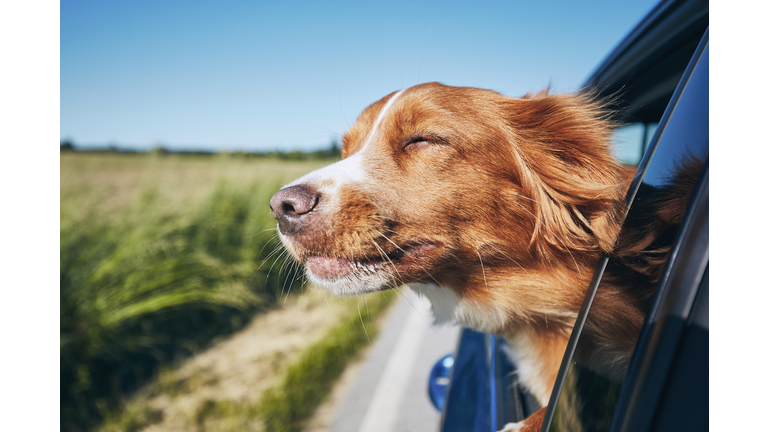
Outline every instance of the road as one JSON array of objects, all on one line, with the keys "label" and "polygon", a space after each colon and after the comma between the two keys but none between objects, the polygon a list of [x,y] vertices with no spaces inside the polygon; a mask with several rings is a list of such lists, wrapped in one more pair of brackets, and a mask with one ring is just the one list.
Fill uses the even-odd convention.
[{"label": "road", "polygon": [[428,376],[434,363],[446,354],[453,353],[457,345],[460,329],[455,326],[432,327],[431,322],[431,312],[428,300],[420,298],[406,289],[383,325],[382,329],[359,370],[356,381],[350,387],[339,405],[328,431],[335,432],[414,432],[437,431],[441,414],[432,406],[427,393]]}]

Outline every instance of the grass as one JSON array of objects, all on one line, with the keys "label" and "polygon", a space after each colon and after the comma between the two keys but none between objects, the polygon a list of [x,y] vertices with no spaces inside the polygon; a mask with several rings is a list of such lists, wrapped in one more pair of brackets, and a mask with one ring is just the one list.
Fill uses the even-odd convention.
[{"label": "grass", "polygon": [[[265,391],[257,402],[251,403],[229,399],[210,399],[199,405],[194,412],[194,419],[190,422],[199,430],[212,430],[224,432],[254,431],[265,432],[283,432],[300,431],[303,424],[324,400],[348,363],[356,358],[362,348],[366,346],[378,331],[377,318],[396,297],[393,291],[376,296],[368,296],[366,307],[357,309],[357,299],[343,299],[345,311],[342,318],[317,342],[304,349],[296,360],[283,369],[279,382]],[[138,405],[133,407],[122,416],[107,423],[104,432],[130,432],[130,426],[144,421],[150,424],[153,420],[146,414],[153,411],[146,405]]]},{"label": "grass", "polygon": [[297,362],[288,367],[283,382],[265,393],[256,411],[264,425],[264,430],[268,432],[294,432],[300,430],[302,422],[309,417],[324,399],[334,381],[340,376],[348,362],[355,358],[361,348],[365,346],[376,334],[378,330],[376,323],[365,326],[361,324],[379,315],[394,297],[393,291],[379,296],[370,296],[365,308],[352,313],[329,332],[325,338],[305,351]]},{"label": "grass", "polygon": [[[119,409],[121,396],[145,383],[163,365],[200,350],[217,337],[238,330],[257,312],[273,308],[285,292],[299,290],[302,281],[295,279],[293,269],[269,254],[276,246],[268,200],[281,185],[328,162],[290,162],[222,156],[210,157],[61,153],[60,316],[61,430],[84,432]],[[157,418],[150,410],[131,417]]]},{"label": "grass", "polygon": [[[334,307],[327,308],[322,296],[315,292],[306,294],[288,304],[286,314],[292,320],[305,315],[301,312],[316,307],[326,310],[333,309],[336,322],[325,328],[321,337],[299,349],[297,355],[280,356],[274,367],[276,379],[273,385],[262,388],[253,385],[253,377],[245,377],[260,366],[248,361],[247,373],[237,373],[235,381],[248,384],[248,397],[238,397],[225,390],[233,385],[232,378],[217,374],[206,359],[194,358],[179,365],[165,368],[155,380],[126,402],[121,410],[109,414],[100,430],[104,432],[134,432],[155,424],[155,430],[188,430],[229,432],[242,431],[298,431],[330,392],[334,383],[350,361],[354,360],[378,330],[378,318],[395,297],[395,292],[387,292],[362,298],[333,298]],[[223,343],[242,347],[243,339],[233,339]],[[221,346],[205,353],[203,357],[217,351]],[[230,366],[241,366],[236,363],[244,360],[235,360]],[[268,326],[266,319],[257,322]],[[267,349],[261,353],[270,356]]]}]

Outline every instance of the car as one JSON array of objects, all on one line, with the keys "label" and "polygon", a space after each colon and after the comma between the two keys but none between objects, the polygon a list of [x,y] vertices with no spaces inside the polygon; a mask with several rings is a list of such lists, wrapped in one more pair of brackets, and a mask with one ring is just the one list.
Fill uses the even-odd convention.
[{"label": "car", "polygon": [[[610,380],[591,372],[573,360],[582,327],[590,322],[590,305],[600,287],[601,278],[612,257],[603,257],[598,265],[574,326],[547,409],[541,431],[654,431],[707,430],[709,402],[709,299],[708,295],[709,233],[708,133],[709,127],[709,8],[707,0],[669,0],[658,3],[595,70],[585,85],[600,97],[619,97],[623,126],[616,134],[625,141],[616,154],[626,164],[638,167],[626,198],[630,206],[627,221],[648,221],[647,206],[642,205],[652,191],[675,186],[670,181],[692,160],[699,161],[695,173],[697,183],[681,222],[669,232],[671,247],[628,369],[622,381]],[[457,351],[436,362],[427,389],[433,404],[442,411],[440,431],[498,431],[507,423],[521,421],[541,407],[516,381],[515,366],[504,352],[511,348],[499,337],[463,328]]]}]

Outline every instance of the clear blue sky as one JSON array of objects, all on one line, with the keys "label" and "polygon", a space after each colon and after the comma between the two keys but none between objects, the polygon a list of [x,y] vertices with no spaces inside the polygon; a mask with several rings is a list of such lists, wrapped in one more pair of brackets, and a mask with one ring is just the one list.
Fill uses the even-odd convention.
[{"label": "clear blue sky", "polygon": [[226,150],[313,149],[325,147],[347,129],[364,107],[392,91],[423,82],[438,81],[446,84],[489,88],[514,97],[550,85],[557,91],[575,91],[602,59],[653,6],[656,0],[571,2],[487,1],[465,2],[392,2],[138,1],[61,0],[60,7],[60,137],[84,145],[114,144],[145,149],[161,143],[168,148]]}]

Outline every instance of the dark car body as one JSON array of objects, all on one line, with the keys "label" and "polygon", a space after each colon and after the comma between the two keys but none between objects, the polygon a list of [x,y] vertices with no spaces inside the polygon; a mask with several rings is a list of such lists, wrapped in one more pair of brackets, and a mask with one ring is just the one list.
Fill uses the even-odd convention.
[{"label": "dark car body", "polygon": [[[697,161],[695,190],[687,198],[685,217],[668,232],[670,249],[628,371],[622,382],[613,382],[589,372],[573,361],[582,328],[590,318],[589,311],[606,267],[617,264],[604,256],[597,267],[572,333],[542,425],[542,431],[671,431],[708,430],[709,318],[708,276],[709,250],[709,191],[708,174],[709,86],[708,1],[683,1],[662,1],[639,23],[594,72],[585,85],[603,96],[619,96],[624,124],[635,128],[635,141],[624,152],[636,152],[637,171],[627,196],[630,207],[626,224],[646,222],[647,202],[655,191],[675,186],[673,180],[685,166]],[[503,352],[505,342],[499,337],[464,329],[454,359],[443,410],[441,431],[497,431],[508,423],[522,420],[540,408],[516,381],[515,367]]]}]

